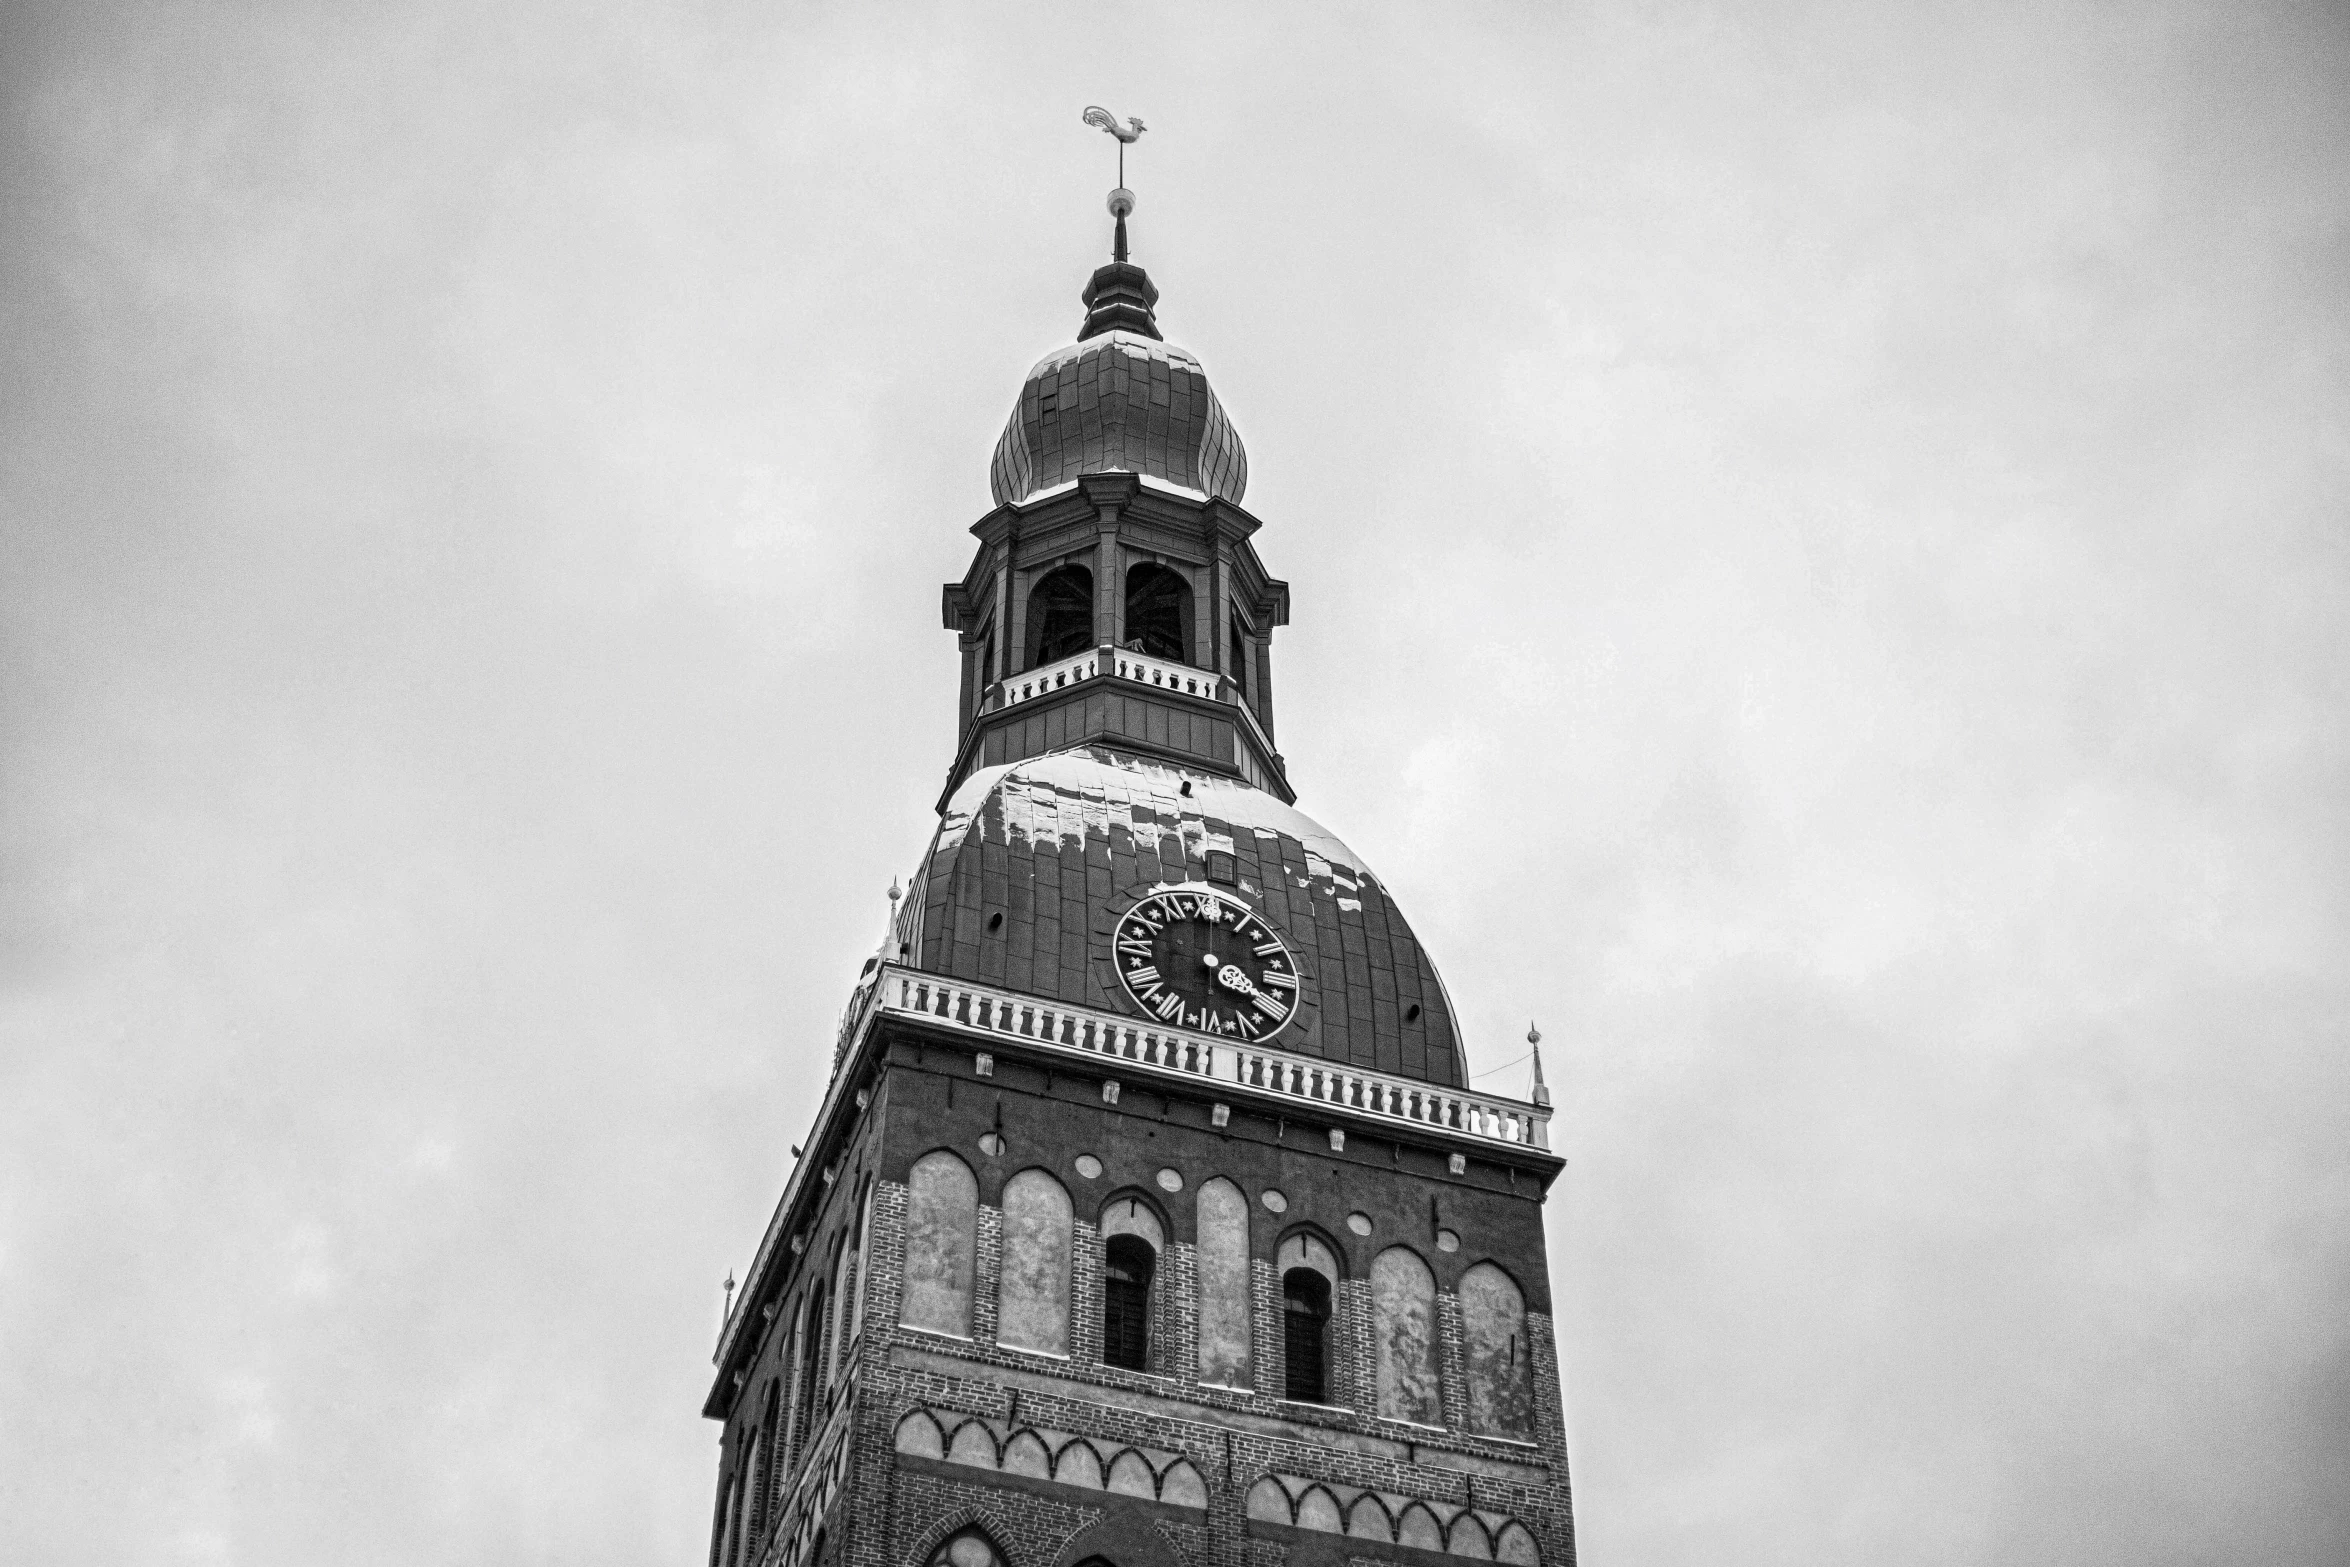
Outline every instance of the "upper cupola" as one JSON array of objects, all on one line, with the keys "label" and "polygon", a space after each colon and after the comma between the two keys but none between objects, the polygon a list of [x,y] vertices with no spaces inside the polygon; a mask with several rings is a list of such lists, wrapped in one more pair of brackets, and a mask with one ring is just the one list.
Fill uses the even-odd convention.
[{"label": "upper cupola", "polygon": [[997,505],[1015,504],[1085,474],[1120,471],[1141,474],[1208,497],[1240,502],[1248,479],[1245,448],[1194,356],[1163,341],[1154,313],[1159,294],[1143,268],[1129,260],[1126,221],[1135,203],[1123,185],[1109,197],[1115,224],[1113,261],[1094,272],[1081,298],[1088,311],[1076,342],[1045,357],[1029,373],[993,456],[990,485]]}]

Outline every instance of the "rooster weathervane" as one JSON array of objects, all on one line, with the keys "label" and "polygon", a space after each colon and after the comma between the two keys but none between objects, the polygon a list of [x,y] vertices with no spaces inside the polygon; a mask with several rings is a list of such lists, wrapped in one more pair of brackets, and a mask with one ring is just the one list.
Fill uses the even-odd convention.
[{"label": "rooster weathervane", "polygon": [[1133,205],[1131,193],[1125,191],[1123,168],[1123,158],[1126,145],[1137,140],[1147,127],[1139,118],[1129,117],[1123,126],[1111,112],[1099,106],[1088,106],[1082,116],[1083,123],[1097,127],[1114,137],[1118,144],[1119,173],[1117,195],[1124,195],[1129,211]]}]

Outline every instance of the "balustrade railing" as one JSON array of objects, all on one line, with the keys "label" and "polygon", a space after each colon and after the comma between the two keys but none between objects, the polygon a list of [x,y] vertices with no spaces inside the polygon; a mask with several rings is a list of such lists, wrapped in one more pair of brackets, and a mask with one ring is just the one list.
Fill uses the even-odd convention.
[{"label": "balustrade railing", "polygon": [[1007,679],[1002,683],[1001,705],[1007,708],[1094,677],[1099,667],[1100,650],[1089,648],[1077,654]]},{"label": "balustrade railing", "polygon": [[919,1016],[980,1036],[1003,1037],[1148,1069],[1225,1082],[1284,1098],[1336,1108],[1352,1114],[1396,1120],[1472,1138],[1548,1148],[1548,1110],[1500,1097],[1452,1089],[1223,1038],[1169,1030],[1121,1016],[890,965],[872,992],[871,1010]]},{"label": "balustrade railing", "polygon": [[1225,682],[1214,672],[1128,650],[1103,647],[1090,649],[1002,680],[998,688],[997,707],[1006,708],[1030,701],[1105,674],[1214,701],[1224,699]]},{"label": "balustrade railing", "polygon": [[1220,677],[1213,672],[1127,650],[1117,650],[1115,654],[1117,676],[1122,678],[1211,700],[1219,700]]}]

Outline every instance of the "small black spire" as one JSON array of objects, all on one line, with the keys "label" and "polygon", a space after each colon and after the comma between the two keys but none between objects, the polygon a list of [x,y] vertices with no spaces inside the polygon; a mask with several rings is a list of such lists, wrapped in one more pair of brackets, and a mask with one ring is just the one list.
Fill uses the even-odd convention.
[{"label": "small black spire", "polygon": [[1163,340],[1152,313],[1159,295],[1143,267],[1130,263],[1126,220],[1134,205],[1132,194],[1121,187],[1111,193],[1109,208],[1115,220],[1112,262],[1094,272],[1081,298],[1088,313],[1077,340],[1082,342],[1107,331],[1124,330],[1156,340]]}]

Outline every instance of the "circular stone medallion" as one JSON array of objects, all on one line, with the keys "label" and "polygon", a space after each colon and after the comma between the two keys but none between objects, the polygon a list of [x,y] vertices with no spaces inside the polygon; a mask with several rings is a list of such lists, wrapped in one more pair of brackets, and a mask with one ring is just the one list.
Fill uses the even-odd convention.
[{"label": "circular stone medallion", "polygon": [[1090,1154],[1081,1154],[1074,1160],[1074,1167],[1080,1176],[1089,1180],[1096,1179],[1101,1175],[1103,1167],[1099,1159]]},{"label": "circular stone medallion", "polygon": [[1460,1238],[1455,1231],[1448,1228],[1437,1231],[1436,1242],[1439,1251],[1447,1253],[1457,1252],[1460,1245]]},{"label": "circular stone medallion", "polygon": [[1368,1215],[1359,1211],[1349,1215],[1346,1221],[1348,1228],[1357,1236],[1369,1236],[1374,1225]]},{"label": "circular stone medallion", "polygon": [[1277,1189],[1267,1189],[1262,1194],[1261,1200],[1265,1208],[1276,1214],[1285,1212],[1288,1205],[1285,1195]]},{"label": "circular stone medallion", "polygon": [[1157,1172],[1156,1183],[1164,1190],[1171,1193],[1178,1192],[1183,1188],[1184,1182],[1182,1175],[1173,1168],[1163,1168]]}]

